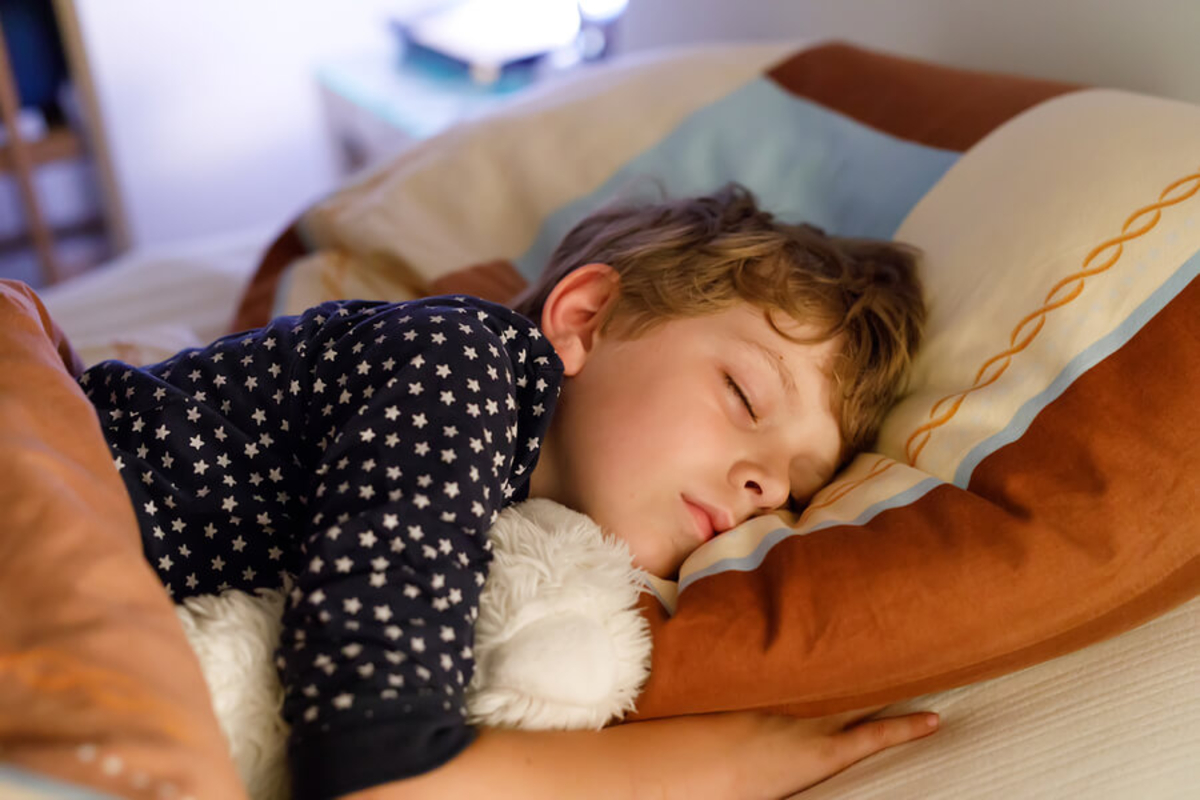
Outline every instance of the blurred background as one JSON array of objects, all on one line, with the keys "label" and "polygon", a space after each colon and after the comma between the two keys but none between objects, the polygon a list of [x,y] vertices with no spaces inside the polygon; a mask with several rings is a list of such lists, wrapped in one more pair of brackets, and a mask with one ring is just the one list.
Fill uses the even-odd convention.
[{"label": "blurred background", "polygon": [[0,0],[4,52],[0,67],[0,275],[43,286],[95,268],[121,253],[198,241],[268,242],[299,211],[352,174],[457,123],[486,113],[533,87],[598,63],[658,47],[726,41],[839,39],[949,65],[1131,89],[1200,103],[1200,1],[1186,0],[1007,0],[1000,9],[990,0],[395,0]]}]

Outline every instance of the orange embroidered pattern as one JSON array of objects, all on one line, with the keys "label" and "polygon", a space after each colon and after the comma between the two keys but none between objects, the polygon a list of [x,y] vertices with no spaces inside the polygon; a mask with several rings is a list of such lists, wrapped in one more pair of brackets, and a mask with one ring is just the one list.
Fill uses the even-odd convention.
[{"label": "orange embroidered pattern", "polygon": [[822,498],[819,502],[811,503],[805,510],[805,515],[812,511],[830,506],[865,483],[882,474],[892,467],[897,462],[885,456],[881,456],[870,469],[867,474],[859,478],[840,485],[831,486],[827,497]]},{"label": "orange embroidered pattern", "polygon": [[[1161,209],[1181,202],[1195,195],[1200,188],[1200,172],[1172,182],[1160,195],[1158,201],[1142,208],[1130,215],[1123,225],[1121,234],[1100,244],[1089,253],[1079,271],[1062,279],[1049,291],[1041,307],[1023,318],[1011,332],[1008,347],[988,360],[980,367],[970,388],[944,397],[935,404],[929,414],[929,421],[917,428],[906,441],[905,452],[909,465],[914,465],[934,431],[954,417],[967,396],[992,384],[1004,373],[1015,355],[1028,347],[1042,329],[1047,315],[1077,298],[1082,292],[1087,278],[1104,272],[1117,263],[1123,252],[1123,243],[1144,235],[1155,227],[1161,218]],[[1104,251],[1110,251],[1107,260],[1097,266],[1090,266]],[[1191,187],[1171,198],[1171,192],[1189,183]],[[1130,230],[1141,217],[1148,217],[1139,229]],[[946,409],[938,417],[938,412],[948,403]]]}]

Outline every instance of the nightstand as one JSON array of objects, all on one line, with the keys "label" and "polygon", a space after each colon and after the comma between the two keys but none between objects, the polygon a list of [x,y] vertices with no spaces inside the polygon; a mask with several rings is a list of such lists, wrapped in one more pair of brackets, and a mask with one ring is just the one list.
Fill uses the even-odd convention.
[{"label": "nightstand", "polygon": [[509,101],[536,83],[532,81],[499,83],[490,87],[474,84],[460,77],[420,68],[404,62],[394,53],[350,57],[326,63],[317,70],[316,77],[343,173],[348,174],[377,163],[407,146],[441,132],[460,122],[482,115]]}]

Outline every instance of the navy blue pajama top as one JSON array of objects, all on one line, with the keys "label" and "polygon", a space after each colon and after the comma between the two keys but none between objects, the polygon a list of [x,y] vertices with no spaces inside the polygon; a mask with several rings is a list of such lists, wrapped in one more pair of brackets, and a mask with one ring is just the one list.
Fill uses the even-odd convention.
[{"label": "navy blue pajama top", "polygon": [[473,741],[476,732],[465,723],[464,691],[473,674],[473,627],[492,552],[485,533],[504,506],[523,500],[562,382],[562,362],[532,322],[507,308],[463,294],[402,303],[331,302],[140,369],[114,360],[97,364],[79,379],[96,410],[139,519],[146,556],[175,600],[229,589],[281,588],[285,574],[294,579],[275,660],[285,689],[284,716],[292,728],[288,751],[296,800],[320,800],[429,771],[451,759]]}]

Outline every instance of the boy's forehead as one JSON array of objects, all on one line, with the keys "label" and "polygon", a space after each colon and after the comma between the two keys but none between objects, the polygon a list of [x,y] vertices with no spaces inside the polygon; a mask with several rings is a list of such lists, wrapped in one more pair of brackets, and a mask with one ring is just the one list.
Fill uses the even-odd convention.
[{"label": "boy's forehead", "polygon": [[771,345],[752,337],[739,335],[733,340],[755,357],[766,364],[776,375],[785,389],[786,394],[794,400],[798,400],[798,390],[795,378],[791,369],[785,365],[784,356]]},{"label": "boy's forehead", "polygon": [[797,367],[815,366],[828,377],[832,377],[834,360],[842,347],[840,336],[829,337],[825,326],[812,322],[803,322],[781,312],[773,313],[755,309],[730,320],[735,325],[732,340],[737,344],[748,348],[771,362],[773,368],[782,368],[791,375]]},{"label": "boy's forehead", "polygon": [[804,392],[806,384],[834,381],[835,363],[843,345],[841,337],[827,337],[827,329],[822,325],[802,322],[782,312],[772,314],[747,302],[718,312],[696,317],[668,320],[655,328],[658,334],[680,342],[691,340],[700,353],[733,349],[758,362],[776,374],[789,396]]}]

